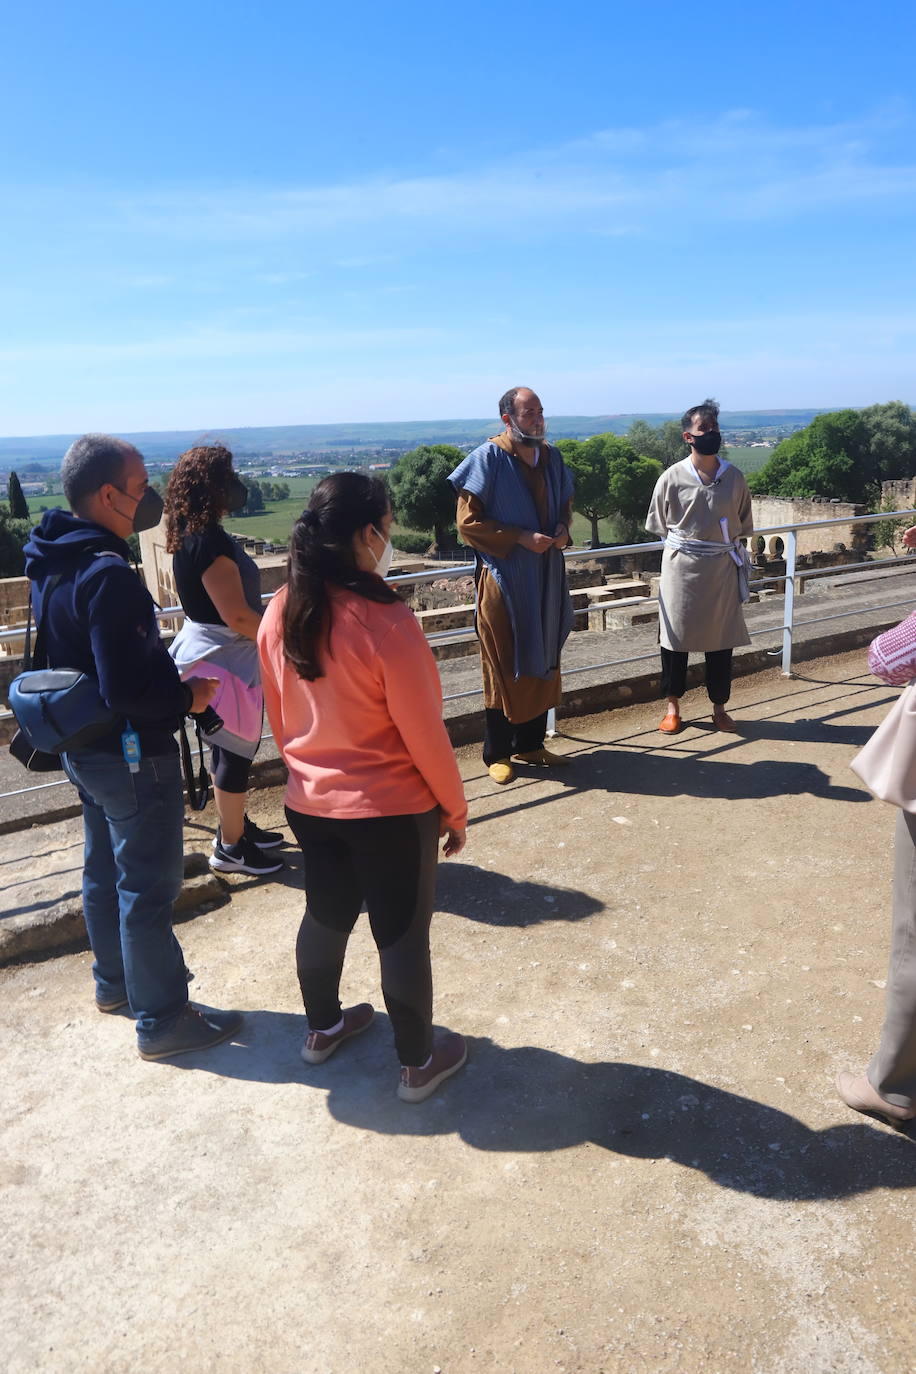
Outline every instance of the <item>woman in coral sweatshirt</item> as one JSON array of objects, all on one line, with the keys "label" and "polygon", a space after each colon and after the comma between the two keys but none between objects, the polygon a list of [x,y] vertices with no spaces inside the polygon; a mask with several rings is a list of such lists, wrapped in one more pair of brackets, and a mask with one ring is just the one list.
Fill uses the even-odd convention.
[{"label": "woman in coral sweatshirt", "polygon": [[383,579],[391,560],[389,501],[382,482],[359,473],[337,473],[321,480],[292,533],[287,584],[268,605],[258,636],[265,704],[273,735],[289,771],[285,813],[304,855],[306,908],[296,944],[297,969],[309,1028],[301,1053],[306,1063],[323,1063],[345,1039],[368,1028],[375,1012],[368,1003],[341,1009],[339,985],[347,942],[364,902],[380,958],[382,988],[402,1069],[397,1093],[405,1101],[421,1101],[466,1061],[464,1038],[449,1032],[433,1037],[429,928],[434,901],[439,836],[445,836],[444,855],[456,855],[465,844],[467,809],[460,777],[441,715],[441,690],[436,666],[415,616]]}]

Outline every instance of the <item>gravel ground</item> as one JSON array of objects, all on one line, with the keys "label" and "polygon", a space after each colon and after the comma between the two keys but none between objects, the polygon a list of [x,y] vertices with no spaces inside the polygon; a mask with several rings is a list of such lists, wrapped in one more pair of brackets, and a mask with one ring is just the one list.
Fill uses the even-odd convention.
[{"label": "gravel ground", "polygon": [[[868,798],[846,765],[893,695],[864,674],[861,653],[812,663],[791,683],[772,671],[739,681],[733,701],[741,736],[713,734],[698,693],[685,702],[696,723],[671,740],[657,735],[655,704],[565,723],[558,745],[571,767],[493,788],[472,747],[459,752],[473,816],[467,851],[442,866],[433,938],[437,1020],[469,1036],[469,1066],[423,1106],[400,1104],[387,1017],[321,1067],[306,1067],[297,1055],[304,1028],[291,954],[302,901],[296,855],[279,883],[232,879],[231,901],[179,927],[199,1000],[247,1012],[238,1041],[167,1065],[140,1062],[128,1018],[95,1013],[86,953],[0,970],[3,1146],[0,1161],[1,1324],[5,1371],[218,1371],[222,1374],[422,1374],[681,1371],[894,1374],[913,1369],[915,1140],[845,1110],[831,1087],[837,1068],[864,1065],[881,1026],[893,812]],[[0,864],[21,905],[32,873],[72,885],[79,866],[72,823],[2,838]],[[345,1000],[379,999],[376,955],[361,921],[343,974]],[[251,808],[262,822],[282,819],[281,794],[260,792]],[[190,844],[204,850],[209,832],[193,829]]]}]

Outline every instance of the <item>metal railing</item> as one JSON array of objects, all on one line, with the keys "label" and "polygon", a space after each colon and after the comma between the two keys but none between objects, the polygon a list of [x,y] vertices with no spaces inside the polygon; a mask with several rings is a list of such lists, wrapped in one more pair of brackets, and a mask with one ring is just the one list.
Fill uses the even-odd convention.
[{"label": "metal railing", "polygon": [[[784,677],[792,677],[793,634],[796,627],[813,625],[914,604],[912,597],[867,606],[855,605],[848,610],[799,620],[795,615],[795,601],[804,580],[910,564],[916,572],[916,559],[899,558],[837,565],[831,568],[798,568],[798,531],[864,524],[900,519],[912,519],[916,524],[916,509],[898,511],[874,513],[856,517],[840,516],[822,520],[758,528],[748,537],[783,536],[785,572],[773,577],[752,578],[751,591],[770,584],[784,584],[783,615],[780,623],[748,630],[751,636],[782,634],[781,665]],[[570,550],[563,552],[567,562],[598,561],[664,550],[664,540]],[[420,573],[396,574],[386,579],[393,585],[413,585],[473,576],[474,563],[448,565]],[[658,660],[654,650],[563,670],[564,677],[624,666],[632,663]],[[430,644],[475,638],[474,629],[469,628],[429,632],[426,637]],[[0,793],[0,800],[67,785],[66,778]],[[445,702],[482,696],[482,686],[444,695]],[[574,610],[577,615],[614,607],[620,603],[611,599]],[[181,605],[159,608],[158,619],[183,618]],[[24,636],[24,627],[0,631],[0,642]],[[657,595],[639,598],[638,606],[658,605]],[[273,592],[261,597],[265,603],[271,599]],[[550,712],[550,730],[555,724]],[[261,739],[269,738],[269,731]]]}]

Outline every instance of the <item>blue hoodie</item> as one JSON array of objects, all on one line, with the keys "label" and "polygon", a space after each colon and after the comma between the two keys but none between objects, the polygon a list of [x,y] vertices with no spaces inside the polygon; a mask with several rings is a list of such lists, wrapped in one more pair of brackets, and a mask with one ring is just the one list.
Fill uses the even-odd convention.
[{"label": "blue hoodie", "polygon": [[[175,753],[174,734],[191,703],[191,689],[183,684],[160,636],[152,598],[129,564],[129,546],[113,532],[57,508],[47,511],[25,545],[26,575],[30,578],[33,613],[37,621],[46,611],[45,644],[48,667],[78,669],[97,678],[103,699],[138,731],[144,757]],[[92,752],[121,753],[121,725],[92,745]],[[44,588],[49,576],[61,574],[43,611]]]}]

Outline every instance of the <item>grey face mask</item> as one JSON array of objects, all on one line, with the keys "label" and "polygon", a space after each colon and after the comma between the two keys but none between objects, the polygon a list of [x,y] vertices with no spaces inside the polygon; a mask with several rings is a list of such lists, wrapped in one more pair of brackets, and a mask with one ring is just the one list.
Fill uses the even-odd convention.
[{"label": "grey face mask", "polygon": [[[137,503],[132,518],[133,532],[137,534],[155,528],[160,522],[164,508],[163,501],[158,492],[152,487],[147,487],[143,495]],[[117,513],[124,518],[130,518],[116,507]],[[127,495],[120,487],[115,489]]]}]

